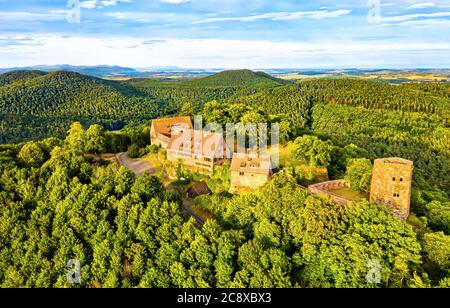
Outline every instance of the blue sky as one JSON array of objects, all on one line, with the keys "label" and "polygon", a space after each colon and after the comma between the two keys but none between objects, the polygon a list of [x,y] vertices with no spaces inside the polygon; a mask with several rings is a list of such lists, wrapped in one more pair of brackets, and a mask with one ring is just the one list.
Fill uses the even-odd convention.
[{"label": "blue sky", "polygon": [[194,68],[332,68],[347,67],[370,68],[450,68],[450,0],[320,0],[316,1],[284,0],[101,0],[30,0],[12,1],[0,0],[0,67],[8,67],[47,64],[97,65],[101,64],[126,66],[142,68],[156,66],[176,66]]}]

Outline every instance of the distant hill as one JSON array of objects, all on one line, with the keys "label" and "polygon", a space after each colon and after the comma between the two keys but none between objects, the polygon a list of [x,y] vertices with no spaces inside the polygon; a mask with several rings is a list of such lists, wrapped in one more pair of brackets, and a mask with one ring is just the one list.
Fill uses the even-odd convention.
[{"label": "distant hill", "polygon": [[245,96],[256,93],[262,89],[270,89],[280,87],[291,82],[279,79],[262,72],[255,72],[248,70],[230,70],[214,74],[210,76],[195,79],[187,81],[161,81],[154,79],[133,79],[125,82],[146,93],[150,96],[165,104],[165,106],[175,112],[186,102],[193,103],[197,112],[202,110],[205,103],[212,100],[223,100],[235,97]]},{"label": "distant hill", "polygon": [[190,81],[182,82],[186,85],[192,86],[215,87],[271,87],[283,85],[290,83],[284,80],[273,77],[263,72],[254,72],[250,70],[228,70],[209,76],[203,78],[195,79]]},{"label": "distant hill", "polygon": [[11,83],[22,79],[38,77],[46,75],[47,73],[42,71],[34,70],[29,70],[31,71],[25,70],[19,70],[17,71],[13,71],[0,75],[0,85],[3,85]]},{"label": "distant hill", "polygon": [[[164,110],[154,100],[130,85],[113,81],[108,81],[72,72],[64,72],[60,71],[48,73],[38,72],[27,72],[19,71],[0,75],[0,116],[6,125],[2,125],[0,140],[8,141],[19,133],[22,139],[40,134],[19,131],[15,132],[8,131],[9,128],[19,130],[21,126],[27,126],[30,121],[34,122],[33,129],[43,126],[47,129],[54,129],[56,134],[64,132],[68,122],[77,120],[87,123],[95,122],[103,124],[109,128],[119,128],[130,121],[142,119],[151,119]],[[8,121],[12,121],[14,125],[9,126]]]},{"label": "distant hill", "polygon": [[61,65],[37,65],[39,66],[24,67],[18,68],[0,69],[0,73],[4,73],[22,71],[41,71],[45,72],[66,71],[76,72],[81,74],[93,76],[101,78],[105,77],[122,76],[129,76],[140,75],[138,71],[132,68],[123,67],[117,66],[108,66],[104,65],[96,66],[83,66]]},{"label": "distant hill", "polygon": [[135,114],[138,108],[145,114],[150,106],[141,106],[149,100],[132,86],[113,81],[108,81],[77,73],[60,71],[48,73],[29,72],[28,74],[19,71],[0,75],[0,80],[10,80],[0,87],[0,112],[12,114],[40,114],[98,116],[108,115],[112,116],[119,115]]}]

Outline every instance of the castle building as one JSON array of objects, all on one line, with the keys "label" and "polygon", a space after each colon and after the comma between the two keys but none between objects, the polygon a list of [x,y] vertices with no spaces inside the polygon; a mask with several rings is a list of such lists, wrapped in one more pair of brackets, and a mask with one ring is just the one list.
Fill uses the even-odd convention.
[{"label": "castle building", "polygon": [[227,157],[228,153],[226,142],[221,134],[206,131],[194,130],[190,117],[176,117],[170,118],[156,119],[152,121],[150,134],[151,144],[167,149],[167,159],[171,161],[176,161],[181,160],[185,166],[190,167],[196,171],[207,174],[212,174],[215,165],[221,165]]},{"label": "castle building", "polygon": [[378,204],[383,204],[388,206],[393,212],[394,216],[406,222],[410,212],[410,203],[412,183],[413,163],[414,162],[400,158],[385,158],[375,160],[372,176],[370,200]]},{"label": "castle building", "polygon": [[261,187],[271,179],[272,175],[272,163],[270,155],[253,157],[248,154],[234,154],[231,164],[230,193],[237,193],[244,189],[255,189]]},{"label": "castle building", "polygon": [[179,130],[172,133],[167,148],[167,159],[173,161],[182,160],[185,166],[191,167],[198,172],[212,175],[215,165],[221,165],[227,157],[227,146],[222,134],[203,131],[199,131],[191,129]]},{"label": "castle building", "polygon": [[177,134],[182,131],[193,128],[191,118],[187,116],[188,117],[180,117],[168,118],[156,119],[152,120],[151,125],[151,130],[150,134],[151,144],[164,148],[167,148],[171,138],[172,134]]}]

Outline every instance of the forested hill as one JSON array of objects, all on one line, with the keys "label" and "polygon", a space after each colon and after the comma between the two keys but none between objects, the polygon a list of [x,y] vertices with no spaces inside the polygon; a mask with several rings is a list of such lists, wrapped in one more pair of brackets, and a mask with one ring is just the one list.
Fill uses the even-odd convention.
[{"label": "forested hill", "polygon": [[196,79],[182,83],[187,86],[215,87],[274,87],[282,85],[288,84],[289,82],[271,76],[263,72],[254,72],[250,70],[229,70],[212,75],[207,77]]},{"label": "forested hill", "polygon": [[212,100],[224,100],[233,97],[247,96],[263,89],[270,89],[283,86],[290,83],[290,82],[275,78],[262,72],[255,72],[248,70],[233,70],[231,71],[226,71],[206,77],[187,81],[173,82],[163,82],[152,79],[132,79],[126,83],[129,84],[142,91],[146,92],[150,97],[154,97],[166,103],[166,107],[175,112],[181,107],[183,103],[191,103],[196,106],[197,111],[200,111],[205,103]]},{"label": "forested hill", "polygon": [[4,142],[19,141],[23,139],[42,137],[45,132],[59,135],[65,132],[71,120],[80,120],[86,123],[98,122],[110,128],[118,128],[130,120],[150,119],[164,112],[155,100],[130,85],[114,81],[108,81],[72,72],[59,71],[50,73],[34,72],[12,72],[0,76],[4,82],[0,83],[0,116],[2,123],[0,130],[0,141]]},{"label": "forested hill", "polygon": [[268,112],[275,113],[285,113],[296,119],[303,115],[313,103],[337,104],[369,109],[379,109],[410,112],[423,112],[429,114],[440,114],[446,118],[450,118],[450,83],[417,83],[394,85],[370,81],[347,79],[334,79],[330,80],[307,81],[296,84],[270,89],[264,89],[246,97],[233,97],[231,101],[238,102],[256,104]]},{"label": "forested hill", "polygon": [[0,109],[2,113],[23,115],[27,114],[34,115],[67,115],[90,116],[111,116],[144,115],[154,108],[154,103],[132,87],[115,81],[107,81],[71,72],[54,72],[42,75],[33,75],[28,78],[18,78],[0,87]]},{"label": "forested hill", "polygon": [[35,70],[30,71],[24,70],[19,70],[17,71],[13,71],[0,75],[0,85],[4,85],[7,84],[20,80],[29,78],[33,78],[42,76],[47,74],[46,72]]}]

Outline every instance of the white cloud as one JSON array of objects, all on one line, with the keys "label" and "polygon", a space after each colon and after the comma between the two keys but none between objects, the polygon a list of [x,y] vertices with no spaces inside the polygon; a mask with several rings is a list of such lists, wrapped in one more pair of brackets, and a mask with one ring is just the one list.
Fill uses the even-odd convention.
[{"label": "white cloud", "polygon": [[120,2],[127,3],[131,3],[134,1],[130,0],[103,0],[101,1],[100,1],[103,6],[115,6]]},{"label": "white cloud", "polygon": [[88,9],[93,9],[95,8],[97,4],[97,0],[87,0],[89,1],[84,1],[80,2],[80,4],[81,8]]},{"label": "white cloud", "polygon": [[319,11],[310,11],[288,12],[278,12],[268,13],[257,15],[238,17],[227,17],[209,18],[201,20],[195,21],[194,20],[193,24],[197,24],[219,22],[237,21],[246,22],[252,22],[260,20],[271,20],[275,21],[286,20],[293,20],[307,18],[314,19],[336,18],[348,14],[352,12],[349,10],[345,10],[327,11],[321,10]]},{"label": "white cloud", "polygon": [[[75,65],[94,65],[105,64],[135,67],[163,66],[167,65],[200,68],[214,67],[231,68],[259,68],[282,67],[290,68],[333,67],[362,67],[387,66],[396,67],[430,66],[434,63],[450,67],[448,55],[450,51],[450,42],[395,43],[383,41],[363,42],[342,41],[322,42],[277,42],[262,40],[253,41],[245,40],[201,39],[151,38],[147,39],[125,38],[67,37],[49,35],[33,37],[40,44],[13,44],[6,48],[0,48],[0,67],[24,66],[40,64],[56,64],[67,63]],[[10,41],[14,42],[15,38],[11,36]]]},{"label": "white cloud", "polygon": [[81,2],[81,8],[88,9],[92,9],[105,7],[112,6],[116,6],[120,3],[131,3],[134,1],[132,0],[87,0]]},{"label": "white cloud", "polygon": [[[418,27],[450,27],[450,20],[446,19],[427,19],[423,20],[412,20],[399,23],[395,24],[395,26],[399,26]],[[387,24],[387,26],[391,26],[393,24]]]},{"label": "white cloud", "polygon": [[67,10],[55,10],[45,13],[40,13],[18,12],[0,12],[0,20],[5,21],[5,20],[12,21],[54,21],[65,20],[67,16],[68,12]]},{"label": "white cloud", "polygon": [[400,15],[391,17],[383,17],[382,20],[384,22],[401,22],[422,18],[431,18],[448,17],[450,16],[450,12],[437,12],[433,13],[413,14],[404,15]]},{"label": "white cloud", "polygon": [[411,5],[406,8],[408,9],[417,9],[433,7],[435,6],[435,4],[431,2],[426,2],[428,3],[420,3]]},{"label": "white cloud", "polygon": [[165,22],[163,23],[172,22],[179,22],[183,16],[185,19],[186,15],[178,15],[170,13],[159,13],[137,12],[112,12],[110,13],[106,13],[106,15],[114,18],[118,20],[125,21],[123,20],[138,22],[148,23],[155,22]]},{"label": "white cloud", "polygon": [[193,2],[193,0],[161,0],[159,1],[163,3],[174,4],[182,4],[186,3]]},{"label": "white cloud", "polygon": [[3,48],[13,47],[18,46],[31,45],[35,46],[43,44],[29,36],[7,36],[9,37],[4,37],[0,38],[0,46]]}]

